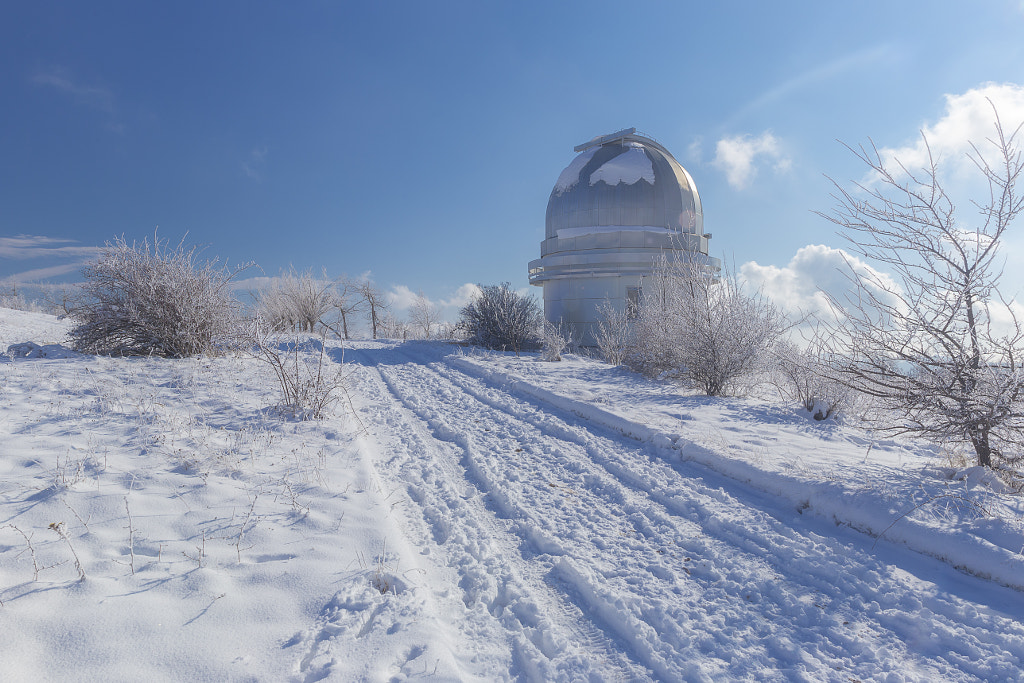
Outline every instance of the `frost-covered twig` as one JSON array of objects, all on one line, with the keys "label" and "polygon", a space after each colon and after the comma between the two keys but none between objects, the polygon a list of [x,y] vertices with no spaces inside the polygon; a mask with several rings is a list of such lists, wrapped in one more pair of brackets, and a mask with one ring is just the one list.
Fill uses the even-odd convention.
[{"label": "frost-covered twig", "polygon": [[67,533],[66,527],[63,521],[50,523],[48,527],[56,533],[67,545],[74,559],[75,566],[79,574],[79,580],[83,582],[86,578],[86,574]]}]

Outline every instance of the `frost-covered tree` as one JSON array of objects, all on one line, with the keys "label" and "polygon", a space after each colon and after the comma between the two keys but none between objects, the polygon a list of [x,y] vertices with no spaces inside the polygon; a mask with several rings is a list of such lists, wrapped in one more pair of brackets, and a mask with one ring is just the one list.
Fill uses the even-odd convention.
[{"label": "frost-covered tree", "polygon": [[430,339],[441,321],[440,309],[429,300],[423,292],[419,291],[413,304],[409,311],[410,323],[418,335],[424,339]]},{"label": "frost-covered tree", "polygon": [[73,310],[73,317],[79,322],[70,332],[71,341],[77,350],[89,353],[178,357],[214,353],[239,341],[243,332],[239,323],[239,304],[232,295],[230,281],[242,268],[231,271],[213,261],[200,262],[197,247],[185,247],[184,240],[174,249],[155,236],[152,245],[147,241],[129,244],[121,237],[107,243],[96,260],[84,268],[84,301]]},{"label": "frost-covered tree", "polygon": [[385,314],[379,323],[379,332],[381,337],[389,339],[395,339],[404,340],[408,338],[409,334],[409,326],[405,321],[401,320],[389,312]]},{"label": "frost-covered tree", "polygon": [[850,149],[868,168],[873,179],[847,190],[835,182],[836,209],[822,216],[836,224],[854,251],[890,272],[851,276],[853,295],[830,299],[837,321],[832,325],[835,350],[834,377],[877,399],[891,416],[877,426],[888,431],[965,444],[973,448],[979,465],[992,466],[994,461],[1020,458],[1024,441],[1024,412],[1022,408],[1024,333],[1011,305],[998,290],[1003,267],[997,252],[1009,226],[1024,209],[1024,197],[1015,190],[1023,169],[1018,127],[1007,136],[994,106],[995,133],[983,150],[972,143],[968,157],[987,185],[987,198],[974,204],[977,213],[966,216],[957,210],[940,179],[940,167],[923,135],[929,161],[920,169],[909,169],[897,160],[888,163],[875,147]]},{"label": "frost-covered tree", "polygon": [[512,289],[508,282],[500,285],[480,286],[480,293],[460,311],[460,326],[465,330],[470,343],[493,349],[518,352],[538,346],[543,317],[538,302],[531,296],[524,296]]},{"label": "frost-covered tree", "polygon": [[666,373],[684,378],[710,397],[727,394],[738,389],[738,382],[767,368],[772,348],[790,326],[784,315],[762,294],[745,292],[736,276],[729,271],[716,278],[698,259],[685,256],[674,260],[664,259],[653,276],[645,282],[638,318],[634,323],[635,349],[631,362],[650,374]]},{"label": "frost-covered tree", "polygon": [[274,279],[270,286],[261,291],[259,297],[259,306],[262,317],[277,329],[296,329],[307,332],[314,332],[319,325],[326,324],[325,318],[336,306],[337,293],[335,281],[330,280],[324,270],[321,277],[315,277],[310,269],[300,274],[291,269]]},{"label": "frost-covered tree", "polygon": [[366,280],[360,284],[358,291],[366,305],[367,317],[371,327],[372,337],[374,339],[378,338],[382,321],[389,308],[389,305],[385,295],[373,282]]},{"label": "frost-covered tree", "polygon": [[578,340],[574,334],[571,326],[560,320],[557,324],[544,320],[542,327],[542,356],[544,360],[551,362],[560,362],[563,354],[578,344]]},{"label": "frost-covered tree", "polygon": [[775,349],[777,364],[775,370],[777,387],[786,398],[797,401],[817,421],[837,417],[849,403],[851,389],[843,383],[832,378],[829,371],[834,359],[826,344],[816,337],[804,349],[787,340],[780,342]]},{"label": "frost-covered tree", "polygon": [[350,339],[350,322],[353,316],[361,310],[363,303],[362,297],[359,293],[360,284],[344,276],[338,283],[334,303],[341,325],[341,336],[346,340]]},{"label": "frost-covered tree", "polygon": [[628,312],[612,305],[608,299],[598,306],[598,314],[597,329],[595,334],[597,346],[602,358],[608,363],[614,366],[622,365],[633,347],[633,337]]}]

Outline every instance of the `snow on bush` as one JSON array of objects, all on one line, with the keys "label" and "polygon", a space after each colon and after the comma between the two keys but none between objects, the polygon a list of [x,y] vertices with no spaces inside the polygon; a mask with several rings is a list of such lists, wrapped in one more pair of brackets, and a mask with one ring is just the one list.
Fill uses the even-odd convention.
[{"label": "snow on bush", "polygon": [[509,283],[498,285],[480,286],[480,295],[460,311],[460,325],[465,329],[470,343],[497,350],[510,350],[515,352],[535,348],[538,344],[542,323],[542,313],[534,297],[522,295],[514,291]]},{"label": "snow on bush", "polygon": [[716,279],[702,264],[692,259],[683,258],[672,261],[664,259],[644,289],[638,319],[635,324],[636,342],[630,360],[631,365],[648,374],[660,374],[684,378],[710,397],[736,392],[740,382],[764,370],[769,366],[770,352],[789,327],[786,317],[766,298],[759,293],[751,295],[744,292],[736,276],[728,272]]},{"label": "snow on bush", "polygon": [[596,338],[597,346],[602,359],[613,366],[618,366],[623,364],[633,344],[633,336],[628,313],[613,306],[607,298],[598,308],[599,319],[597,323]]},{"label": "snow on bush", "polygon": [[274,334],[273,329],[257,317],[253,326],[254,356],[270,366],[274,373],[282,393],[281,410],[299,419],[322,419],[327,416],[331,408],[343,395],[345,382],[341,364],[333,361],[325,346],[325,335],[319,339],[309,338],[302,340],[296,335],[289,337]]},{"label": "snow on bush", "polygon": [[324,324],[324,318],[337,307],[339,297],[336,288],[336,282],[329,279],[324,271],[320,278],[315,277],[310,269],[300,274],[291,269],[274,278],[270,286],[260,292],[258,306],[262,317],[274,328],[282,330],[287,329],[314,332],[318,325]]},{"label": "snow on bush", "polygon": [[785,398],[796,401],[818,421],[836,417],[849,405],[852,390],[843,384],[829,377],[827,368],[831,358],[820,342],[814,341],[804,350],[789,341],[778,343],[776,350],[776,385]]},{"label": "snow on bush", "polygon": [[561,355],[576,345],[577,341],[574,337],[571,327],[561,321],[557,325],[548,321],[544,321],[543,325],[542,356],[546,361],[553,362],[561,361]]},{"label": "snow on bush", "polygon": [[155,236],[152,246],[147,240],[129,245],[122,236],[106,244],[97,260],[85,267],[84,303],[74,309],[73,316],[78,323],[69,333],[75,350],[89,353],[117,355],[153,355],[177,358],[200,354],[214,354],[237,344],[241,337],[239,305],[232,295],[228,282],[242,269],[231,271],[213,261],[199,263],[197,247],[185,247],[184,240],[173,249]]}]

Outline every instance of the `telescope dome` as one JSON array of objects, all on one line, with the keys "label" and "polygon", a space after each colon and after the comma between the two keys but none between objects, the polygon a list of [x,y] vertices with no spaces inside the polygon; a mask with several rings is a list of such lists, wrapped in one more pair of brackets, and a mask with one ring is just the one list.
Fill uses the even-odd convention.
[{"label": "telescope dome", "polygon": [[546,239],[575,237],[583,234],[633,228],[649,231],[703,234],[703,217],[700,199],[695,185],[690,175],[667,150],[656,142],[628,129],[619,133],[600,137],[575,148],[579,153],[560,175],[549,197],[546,218]]}]

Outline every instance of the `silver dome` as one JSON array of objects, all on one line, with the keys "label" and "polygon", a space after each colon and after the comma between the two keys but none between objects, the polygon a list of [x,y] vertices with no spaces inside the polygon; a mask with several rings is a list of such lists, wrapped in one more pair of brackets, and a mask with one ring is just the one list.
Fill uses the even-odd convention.
[{"label": "silver dome", "polygon": [[597,138],[574,149],[580,153],[561,174],[549,197],[546,219],[546,238],[567,237],[582,233],[580,229],[619,227],[651,228],[699,235],[703,234],[703,217],[700,199],[695,185],[689,174],[663,146],[648,138],[635,133],[635,128]]},{"label": "silver dome", "polygon": [[622,312],[630,310],[628,303],[641,301],[644,283],[664,257],[681,258],[701,263],[712,273],[719,271],[720,261],[708,255],[708,234],[704,234],[701,202],[692,178],[664,147],[631,128],[596,138],[575,148],[576,158],[561,173],[548,200],[545,238],[541,245],[541,258],[529,262],[529,283],[543,288],[545,319],[555,324],[567,324],[582,345],[593,346],[605,301]]}]

